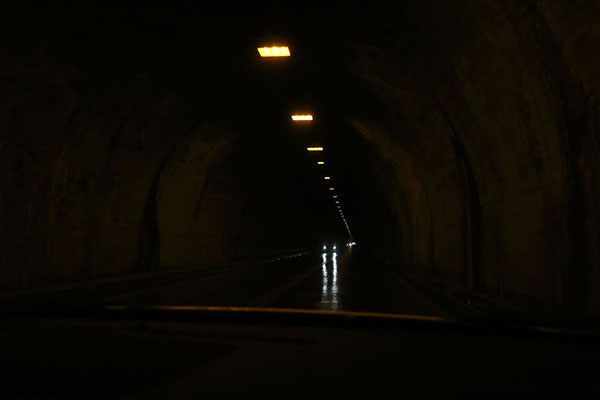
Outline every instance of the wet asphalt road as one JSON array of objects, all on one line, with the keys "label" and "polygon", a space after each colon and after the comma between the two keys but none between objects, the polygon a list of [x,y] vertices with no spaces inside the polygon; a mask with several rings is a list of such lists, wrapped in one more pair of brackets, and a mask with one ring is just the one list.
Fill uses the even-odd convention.
[{"label": "wet asphalt road", "polygon": [[218,274],[165,287],[111,299],[109,304],[140,305],[260,307],[353,311],[436,316],[444,316],[443,312],[425,296],[405,283],[393,269],[370,255],[361,254],[353,248],[345,248],[334,251],[314,253],[303,256]]}]

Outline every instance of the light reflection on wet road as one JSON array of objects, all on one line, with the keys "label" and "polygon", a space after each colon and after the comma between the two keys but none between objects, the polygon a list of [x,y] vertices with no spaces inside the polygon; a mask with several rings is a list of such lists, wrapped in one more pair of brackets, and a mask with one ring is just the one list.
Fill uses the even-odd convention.
[{"label": "light reflection on wet road", "polygon": [[370,255],[357,253],[356,249],[344,248],[335,252],[325,251],[315,254],[255,266],[239,270],[222,273],[137,294],[114,299],[109,303],[116,304],[143,305],[165,305],[261,307],[317,309],[393,313],[422,315],[443,316],[438,307],[422,294],[409,286],[387,266]]},{"label": "light reflection on wet road", "polygon": [[338,310],[339,308],[338,300],[337,273],[337,253],[335,252],[329,255],[326,253],[322,253],[322,265],[321,269],[322,273],[322,292],[320,305],[322,309]]}]

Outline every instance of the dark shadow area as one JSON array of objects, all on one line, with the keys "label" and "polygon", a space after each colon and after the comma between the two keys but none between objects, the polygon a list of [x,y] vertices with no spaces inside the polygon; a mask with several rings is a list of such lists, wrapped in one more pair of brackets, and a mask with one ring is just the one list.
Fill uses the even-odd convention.
[{"label": "dark shadow area", "polygon": [[[595,338],[600,305],[600,5],[597,1],[512,0],[500,2],[474,1],[403,0],[375,2],[342,1],[289,4],[282,2],[117,2],[84,1],[43,3],[5,0],[0,6],[0,308],[7,316],[27,310],[26,319],[104,305],[277,308],[288,317],[303,308],[320,315],[338,312],[389,314],[387,318],[443,317],[446,322],[547,329]],[[158,381],[196,372],[191,358],[185,358],[181,370],[162,373],[177,358],[167,352],[157,356],[166,363],[158,369],[142,369],[152,358],[138,354],[149,342],[143,342],[120,367],[131,372],[116,383],[136,386],[141,376]],[[89,354],[99,365],[79,375],[94,374],[118,362],[101,349],[130,346],[110,333],[108,341]],[[239,344],[212,347],[201,342],[198,350],[209,365]],[[56,374],[70,374],[82,360],[70,356],[86,347],[83,338]],[[291,57],[260,57],[258,47],[287,46]],[[565,361],[569,385],[590,371]],[[442,351],[431,339],[421,357],[460,354]],[[61,381],[41,380],[36,393],[61,387]],[[545,351],[519,342],[532,359]],[[74,333],[48,337],[63,346]],[[88,389],[91,381],[83,378],[72,390]],[[494,354],[500,366],[517,361]],[[254,348],[240,358],[246,361],[261,353]],[[292,115],[311,115],[312,121],[294,121]],[[38,336],[25,334],[23,341],[38,343]],[[36,374],[50,365],[31,363]],[[502,339],[487,337],[486,349]],[[43,348],[36,344],[30,354],[41,355]],[[554,366],[539,376],[551,377]],[[369,359],[358,350],[357,360]],[[475,366],[484,355],[470,359]]]}]

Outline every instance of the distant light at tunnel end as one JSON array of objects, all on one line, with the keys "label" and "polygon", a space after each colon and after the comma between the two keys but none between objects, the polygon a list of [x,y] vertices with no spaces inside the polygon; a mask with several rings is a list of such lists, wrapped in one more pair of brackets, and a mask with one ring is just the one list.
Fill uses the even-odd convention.
[{"label": "distant light at tunnel end", "polygon": [[261,57],[288,57],[291,55],[288,47],[286,46],[272,46],[270,47],[261,47],[257,48],[258,51]]},{"label": "distant light at tunnel end", "polygon": [[323,147],[307,147],[307,151],[323,151]]},{"label": "distant light at tunnel end", "polygon": [[292,115],[291,118],[294,121],[311,121],[313,120],[313,116],[309,114],[307,115]]}]

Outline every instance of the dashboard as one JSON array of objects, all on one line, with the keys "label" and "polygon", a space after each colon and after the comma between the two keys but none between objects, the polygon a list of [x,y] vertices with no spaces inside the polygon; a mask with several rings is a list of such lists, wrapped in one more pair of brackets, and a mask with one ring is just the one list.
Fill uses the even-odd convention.
[{"label": "dashboard", "polygon": [[3,316],[0,323],[2,363],[0,398],[56,397],[193,398],[244,398],[250,396],[293,398],[353,395],[353,399],[401,396],[409,398],[494,398],[539,397],[543,395],[588,396],[600,393],[599,369],[600,345],[596,334],[567,333],[552,328],[471,324],[429,317],[296,310],[238,309],[211,307],[150,307],[139,309],[115,306],[100,310]]}]

